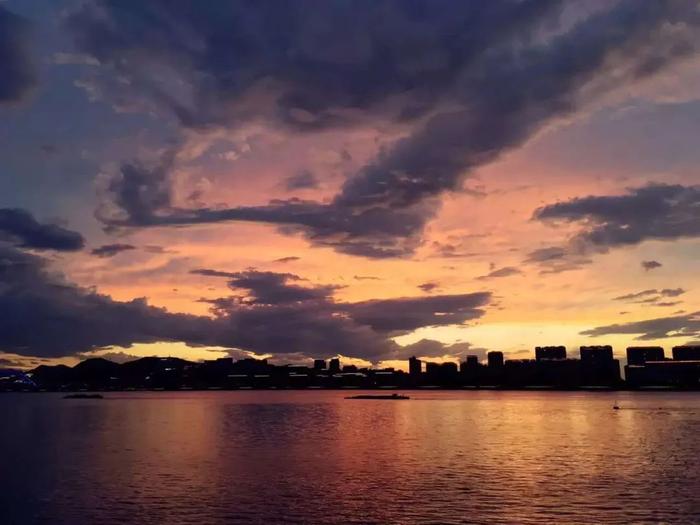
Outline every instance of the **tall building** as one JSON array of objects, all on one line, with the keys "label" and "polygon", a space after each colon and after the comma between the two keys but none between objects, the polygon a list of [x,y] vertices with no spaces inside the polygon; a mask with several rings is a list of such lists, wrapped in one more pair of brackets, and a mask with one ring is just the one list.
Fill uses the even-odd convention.
[{"label": "tall building", "polygon": [[410,376],[415,377],[420,377],[422,370],[422,361],[414,356],[409,359],[409,372]]},{"label": "tall building", "polygon": [[614,359],[612,346],[608,345],[599,345],[595,346],[580,346],[580,360],[581,381],[584,386],[604,386],[613,387],[619,384],[621,380],[619,362],[618,360]]},{"label": "tall building", "polygon": [[583,364],[603,363],[613,361],[613,350],[611,345],[595,345],[593,346],[580,346],[580,357]]},{"label": "tall building", "polygon": [[635,347],[629,347],[626,349],[627,361],[628,365],[643,365],[649,361],[663,361],[665,358],[664,349],[659,346],[637,346]]},{"label": "tall building", "polygon": [[700,361],[700,345],[686,345],[680,346],[673,347],[672,351],[673,359],[679,361]]},{"label": "tall building", "polygon": [[566,359],[566,346],[537,346],[535,349],[536,360],[539,361],[543,359]]},{"label": "tall building", "polygon": [[504,363],[504,356],[503,352],[499,351],[491,351],[487,353],[487,360],[489,368],[498,368],[503,367]]},{"label": "tall building", "polygon": [[339,358],[334,358],[330,360],[330,362],[329,369],[328,369],[331,374],[340,373],[341,369],[340,366],[340,362]]},{"label": "tall building", "polygon": [[313,363],[313,366],[314,370],[318,371],[325,370],[327,365],[326,366],[326,361],[323,359],[315,359]]}]

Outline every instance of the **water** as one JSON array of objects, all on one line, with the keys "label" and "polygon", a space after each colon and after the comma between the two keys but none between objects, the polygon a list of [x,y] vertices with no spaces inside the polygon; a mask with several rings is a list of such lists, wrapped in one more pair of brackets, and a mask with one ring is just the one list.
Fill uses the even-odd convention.
[{"label": "water", "polygon": [[[243,391],[239,392],[115,393],[102,400],[65,400],[55,394],[0,394],[0,451],[0,521],[4,524],[67,524],[372,523],[383,524],[448,523],[700,523],[700,394],[684,393],[413,392],[411,401],[372,401],[344,400],[345,391]],[[611,410],[616,401],[623,409]]]}]

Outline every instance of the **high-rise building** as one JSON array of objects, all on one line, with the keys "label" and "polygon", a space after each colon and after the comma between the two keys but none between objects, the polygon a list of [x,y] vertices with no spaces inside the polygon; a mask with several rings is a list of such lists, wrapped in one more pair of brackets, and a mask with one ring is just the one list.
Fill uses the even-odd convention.
[{"label": "high-rise building", "polygon": [[535,355],[537,361],[544,359],[566,359],[566,346],[537,346],[535,349]]},{"label": "high-rise building", "polygon": [[334,358],[330,360],[330,362],[329,369],[328,369],[331,374],[338,373],[341,371],[339,358]]},{"label": "high-rise building", "polygon": [[686,345],[680,346],[673,347],[672,351],[673,359],[680,361],[700,361],[700,345]]},{"label": "high-rise building", "polygon": [[613,387],[619,384],[621,380],[619,362],[618,360],[614,359],[612,346],[608,345],[596,345],[592,346],[580,346],[580,355],[581,359],[580,363],[581,379],[583,385]]},{"label": "high-rise building", "polygon": [[628,365],[643,365],[649,361],[663,361],[665,358],[664,349],[659,346],[638,346],[634,347],[628,347],[626,350]]},{"label": "high-rise building", "polygon": [[503,352],[499,351],[491,351],[487,353],[487,360],[489,368],[498,368],[503,367],[504,363],[504,356]]},{"label": "high-rise building", "polygon": [[419,377],[422,372],[422,361],[414,356],[409,359],[409,372],[410,376],[415,377]]},{"label": "high-rise building", "polygon": [[580,357],[583,364],[603,363],[613,361],[613,350],[611,345],[595,345],[593,346],[580,346]]},{"label": "high-rise building", "polygon": [[326,366],[326,361],[323,359],[315,359],[313,363],[313,366],[314,370],[318,371],[325,370],[327,365]]}]

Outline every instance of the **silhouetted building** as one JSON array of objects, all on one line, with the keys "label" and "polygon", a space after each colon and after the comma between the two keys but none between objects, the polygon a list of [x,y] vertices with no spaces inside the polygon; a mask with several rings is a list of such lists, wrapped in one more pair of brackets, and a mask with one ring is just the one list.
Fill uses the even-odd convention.
[{"label": "silhouetted building", "polygon": [[323,359],[315,359],[313,363],[313,369],[317,371],[320,371],[325,370],[327,365],[325,360]]},{"label": "silhouetted building", "polygon": [[566,359],[566,346],[538,346],[535,348],[535,352],[536,360],[539,361],[545,359]]},{"label": "silhouetted building", "polygon": [[426,379],[429,385],[457,386],[459,378],[458,367],[456,363],[452,362],[435,363],[433,362],[426,362]]},{"label": "silhouetted building", "polygon": [[569,389],[584,387],[618,388],[625,384],[632,388],[653,387],[700,390],[700,349],[700,345],[674,347],[674,360],[665,359],[662,347],[628,347],[629,363],[626,367],[626,383],[621,382],[619,364],[610,346],[581,346],[581,359],[562,359],[565,347],[540,347],[536,349],[539,359],[521,360],[503,360],[502,352],[490,352],[487,357],[488,366],[481,363],[476,355],[468,356],[459,366],[453,362],[427,362],[423,374],[421,361],[415,357],[409,358],[409,373],[389,369],[377,370],[348,365],[341,367],[339,357],[330,361],[330,373],[322,370],[323,360],[315,360],[312,366],[292,365],[276,366],[263,359],[246,358],[234,362],[230,357],[196,363],[177,358],[145,357],[119,364],[100,358],[88,359],[70,368],[64,365],[38,367],[23,376],[16,371],[0,371],[0,391],[45,390],[73,391],[79,390],[300,388],[349,388],[430,387],[449,388],[472,387],[528,388],[535,387]]},{"label": "silhouetted building", "polygon": [[606,363],[613,360],[613,348],[609,345],[596,345],[592,346],[580,346],[580,356],[582,363],[590,364],[601,363]]},{"label": "silhouetted building", "polygon": [[585,386],[603,386],[610,387],[617,386],[621,381],[619,361],[614,359],[612,346],[608,345],[598,345],[596,346],[581,346],[580,350],[581,364],[580,362],[581,383]]},{"label": "silhouetted building", "polygon": [[489,368],[498,368],[503,367],[504,363],[504,356],[503,352],[497,351],[490,351],[487,355],[487,360]]},{"label": "silhouetted building", "polygon": [[625,368],[627,385],[632,388],[655,387],[661,387],[700,390],[700,360],[665,360],[663,361],[648,361],[643,365],[629,365]]},{"label": "silhouetted building", "polygon": [[341,368],[340,367],[340,362],[339,358],[334,358],[330,360],[329,368],[328,369],[331,374],[340,373]]},{"label": "silhouetted building", "polygon": [[422,371],[422,361],[414,356],[409,359],[409,375],[413,378],[420,378]]},{"label": "silhouetted building", "polygon": [[700,361],[700,345],[685,345],[681,346],[677,346],[673,347],[672,351],[673,359],[679,361]]},{"label": "silhouetted building", "polygon": [[659,346],[637,346],[635,347],[629,347],[626,349],[627,361],[627,365],[643,365],[649,361],[663,361],[665,358],[664,349]]}]

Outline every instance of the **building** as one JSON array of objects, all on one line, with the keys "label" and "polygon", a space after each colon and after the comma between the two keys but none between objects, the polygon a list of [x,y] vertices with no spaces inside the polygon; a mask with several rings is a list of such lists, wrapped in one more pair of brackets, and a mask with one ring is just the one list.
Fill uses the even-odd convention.
[{"label": "building", "polygon": [[680,361],[700,361],[700,345],[685,345],[683,346],[677,346],[672,349],[673,360]]},{"label": "building", "polygon": [[596,345],[592,346],[580,346],[580,358],[583,364],[607,363],[613,360],[613,348],[609,345]]},{"label": "building", "polygon": [[649,361],[664,361],[665,359],[664,349],[659,346],[637,346],[635,347],[629,347],[626,349],[627,361],[627,365],[643,365]]},{"label": "building", "polygon": [[619,361],[613,358],[613,348],[609,345],[599,345],[597,346],[580,346],[580,356],[581,360],[580,364],[581,384],[585,386],[602,386],[609,387],[618,386],[621,381]]},{"label": "building", "polygon": [[340,373],[341,370],[339,358],[334,358],[330,360],[330,364],[328,369],[331,374]]},{"label": "building", "polygon": [[489,368],[500,368],[504,366],[504,356],[503,352],[499,351],[492,351],[487,353],[487,362]]},{"label": "building", "polygon": [[409,359],[409,375],[413,378],[420,378],[422,371],[422,361],[414,356]]},{"label": "building", "polygon": [[700,360],[665,360],[663,361],[648,361],[642,365],[629,365],[625,368],[627,384],[632,388],[658,387],[700,390]]},{"label": "building", "polygon": [[436,385],[452,387],[456,386],[459,382],[458,365],[453,362],[446,362],[440,363],[430,362],[426,362],[426,379],[429,385]]},{"label": "building", "polygon": [[320,371],[325,370],[327,365],[325,360],[323,359],[315,359],[313,363],[313,369],[317,371]]},{"label": "building", "polygon": [[566,359],[566,346],[538,346],[535,348],[535,352],[536,360],[539,361],[545,359]]}]

